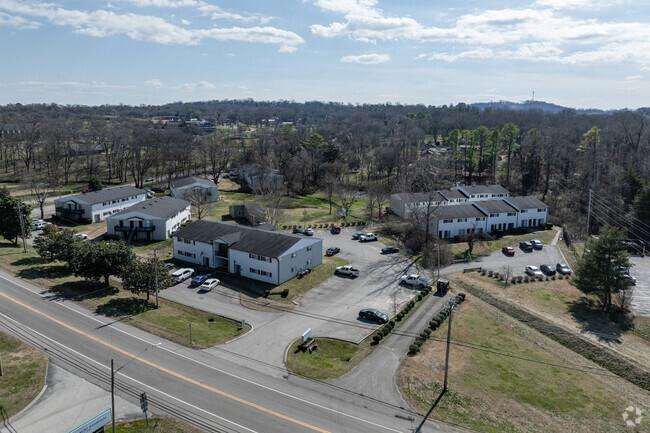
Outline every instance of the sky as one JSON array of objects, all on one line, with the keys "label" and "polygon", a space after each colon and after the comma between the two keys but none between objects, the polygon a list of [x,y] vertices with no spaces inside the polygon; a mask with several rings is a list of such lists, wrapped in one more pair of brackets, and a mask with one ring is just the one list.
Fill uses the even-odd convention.
[{"label": "sky", "polygon": [[348,103],[389,103],[438,105],[506,100],[518,102],[535,99],[575,108],[630,109],[650,106],[650,5],[647,0],[327,0],[67,0],[52,2],[33,0],[0,0],[0,40],[2,44],[0,67],[0,103],[47,103],[92,105],[113,104],[142,105],[225,99],[328,101]]}]

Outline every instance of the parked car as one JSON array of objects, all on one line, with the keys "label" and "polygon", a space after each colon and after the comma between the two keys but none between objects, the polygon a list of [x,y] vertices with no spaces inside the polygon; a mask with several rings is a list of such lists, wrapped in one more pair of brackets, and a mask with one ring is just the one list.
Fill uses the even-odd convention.
[{"label": "parked car", "polygon": [[417,274],[412,274],[410,275],[405,275],[401,277],[400,282],[407,285],[418,288],[423,288],[429,285],[429,280],[426,279]]},{"label": "parked car", "polygon": [[326,256],[334,256],[334,255],[339,253],[340,252],[340,248],[336,247],[331,247],[326,250]]},{"label": "parked car", "polygon": [[82,193],[87,193],[91,192],[91,189],[82,189]]},{"label": "parked car", "polygon": [[75,233],[74,236],[84,240],[87,240],[88,237],[87,234],[83,233]]},{"label": "parked car", "polygon": [[172,279],[176,282],[181,282],[189,278],[193,275],[194,271],[194,269],[190,268],[182,268],[173,272],[171,275]]},{"label": "parked car", "polygon": [[172,263],[164,263],[163,267],[169,270],[173,269],[174,268],[174,264]]},{"label": "parked car", "polygon": [[331,233],[334,234],[340,234],[341,232],[341,227],[338,225],[334,225],[333,227],[332,225]]},{"label": "parked car", "polygon": [[556,264],[556,269],[559,274],[564,275],[571,275],[572,272],[568,265],[562,262],[560,262]]},{"label": "parked car", "polygon": [[165,188],[159,187],[152,187],[151,190],[155,193],[163,193],[165,192]]},{"label": "parked car", "polygon": [[375,321],[381,324],[387,323],[389,319],[387,315],[375,309],[363,309],[359,311],[359,317],[369,320]]},{"label": "parked car", "polygon": [[359,274],[359,270],[355,268],[351,265],[348,265],[344,266],[340,266],[336,268],[334,273],[337,275],[346,275],[354,277],[357,277]]},{"label": "parked car", "polygon": [[147,198],[153,198],[154,194],[155,193],[151,190],[147,190],[146,192]]},{"label": "parked car", "polygon": [[535,278],[542,277],[544,276],[541,270],[536,266],[528,265],[530,266],[526,266],[525,271],[525,273]]},{"label": "parked car", "polygon": [[359,241],[362,242],[377,241],[378,239],[376,234],[370,233],[368,233],[361,236],[360,235]]},{"label": "parked car", "polygon": [[314,232],[312,228],[307,228],[304,232],[305,235],[308,236],[313,236],[314,234]]},{"label": "parked car", "polygon": [[534,249],[539,249],[540,251],[543,247],[543,243],[539,240],[531,240],[530,242],[532,245]]},{"label": "parked car", "polygon": [[630,275],[629,269],[621,269],[619,272],[622,279],[627,281],[628,285],[636,285],[636,278]]},{"label": "parked car", "polygon": [[149,177],[145,179],[145,182],[153,182],[154,180],[154,178],[150,177]]},{"label": "parked car", "polygon": [[305,233],[303,229],[301,228],[294,228],[292,232],[294,234],[303,234]]},{"label": "parked car", "polygon": [[352,239],[354,240],[358,240],[361,236],[365,234],[366,233],[360,232],[356,232],[352,235]]},{"label": "parked car", "polygon": [[210,291],[218,285],[220,281],[215,278],[211,278],[206,280],[201,284],[200,289],[203,291]]},{"label": "parked car", "polygon": [[48,223],[42,220],[36,220],[38,221],[33,221],[32,224],[33,230],[40,230],[44,228]]},{"label": "parked car", "polygon": [[506,255],[507,256],[514,256],[515,254],[515,250],[513,247],[507,246],[502,248],[502,253]]},{"label": "parked car", "polygon": [[533,244],[527,241],[521,241],[519,244],[520,249],[521,249],[526,252],[529,252],[533,250]]},{"label": "parked car", "polygon": [[385,246],[387,247],[383,247],[381,251],[382,254],[388,254],[397,253],[399,252],[399,248],[392,246]]},{"label": "parked car", "polygon": [[208,278],[208,276],[206,275],[198,275],[194,277],[193,277],[190,284],[191,287],[195,287],[199,286],[205,282]]},{"label": "parked car", "polygon": [[544,264],[540,266],[540,270],[545,274],[551,276],[555,275],[556,273],[556,269],[552,267],[553,266],[546,264]]}]

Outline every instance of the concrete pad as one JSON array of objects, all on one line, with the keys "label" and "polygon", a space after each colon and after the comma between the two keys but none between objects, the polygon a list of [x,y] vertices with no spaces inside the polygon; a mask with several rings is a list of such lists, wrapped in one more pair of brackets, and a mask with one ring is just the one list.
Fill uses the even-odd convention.
[{"label": "concrete pad", "polygon": [[[103,410],[111,407],[111,397],[110,393],[91,383],[53,364],[50,363],[46,380],[47,388],[38,400],[30,407],[7,422],[0,425],[0,433],[36,433],[49,431],[54,432],[65,432],[92,417]],[[115,396],[116,420],[133,419],[143,418],[144,416],[139,407],[121,398]]]}]

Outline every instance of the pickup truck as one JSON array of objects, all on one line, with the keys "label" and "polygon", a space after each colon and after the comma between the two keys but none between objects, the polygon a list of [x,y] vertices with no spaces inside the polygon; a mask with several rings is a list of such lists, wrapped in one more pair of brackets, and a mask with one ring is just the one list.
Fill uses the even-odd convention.
[{"label": "pickup truck", "polygon": [[401,283],[415,287],[420,288],[425,287],[429,285],[429,280],[420,277],[420,275],[414,274],[409,275],[405,275],[401,277]]},{"label": "pickup truck", "polygon": [[338,275],[346,275],[356,277],[359,275],[359,270],[350,265],[346,265],[348,266],[341,266],[336,268],[335,270],[335,274]]},{"label": "pickup truck", "polygon": [[362,242],[377,241],[378,239],[376,234],[371,233],[367,233],[360,236],[359,241]]}]

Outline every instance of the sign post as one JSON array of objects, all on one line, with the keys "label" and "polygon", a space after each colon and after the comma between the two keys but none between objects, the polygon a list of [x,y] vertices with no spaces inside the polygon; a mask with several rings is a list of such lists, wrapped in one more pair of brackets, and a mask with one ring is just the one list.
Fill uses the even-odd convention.
[{"label": "sign post", "polygon": [[140,401],[141,409],[143,412],[145,416],[146,424],[148,427],[148,415],[147,417],[148,402],[146,393],[143,392],[140,396]]}]

